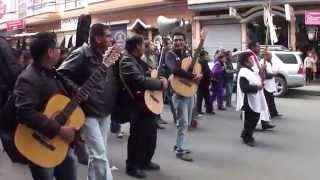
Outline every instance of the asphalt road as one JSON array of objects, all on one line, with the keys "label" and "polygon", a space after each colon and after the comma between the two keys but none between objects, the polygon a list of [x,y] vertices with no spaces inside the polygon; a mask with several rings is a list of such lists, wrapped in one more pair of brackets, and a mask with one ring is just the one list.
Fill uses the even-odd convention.
[{"label": "asphalt road", "polygon": [[[172,150],[175,140],[175,128],[172,122],[165,126],[168,128],[159,131],[158,146],[154,160],[161,165],[161,171],[157,172],[148,173],[148,179],[157,180],[194,180],[198,179],[205,180],[303,180],[314,180],[319,178],[319,166],[320,158],[319,154],[320,144],[320,121],[319,117],[320,103],[320,86],[310,86],[305,88],[290,91],[288,97],[277,99],[278,108],[286,117],[273,121],[277,126],[274,131],[263,132],[259,131],[254,134],[257,141],[257,147],[252,148],[243,145],[239,137],[242,127],[242,122],[239,118],[239,113],[230,110],[226,112],[217,111],[217,115],[211,116],[204,115],[199,121],[199,129],[189,132],[189,146],[193,151],[194,163],[184,162],[175,158],[175,155]],[[116,166],[118,170],[113,171],[114,180],[132,180],[125,174],[126,144],[127,138],[122,139],[118,139],[113,135],[109,135],[109,155],[112,166]],[[5,154],[0,154],[0,180],[31,180],[30,174],[24,166],[15,165],[10,162]],[[85,180],[86,170],[84,166],[79,165],[79,180]],[[165,119],[170,119],[170,113],[164,113]]]}]

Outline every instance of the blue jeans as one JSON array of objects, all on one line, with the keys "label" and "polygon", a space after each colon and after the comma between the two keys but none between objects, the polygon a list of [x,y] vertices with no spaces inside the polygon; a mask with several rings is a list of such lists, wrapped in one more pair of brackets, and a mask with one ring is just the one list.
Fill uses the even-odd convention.
[{"label": "blue jeans", "polygon": [[226,85],[226,104],[228,107],[232,106],[232,100],[233,86],[233,82],[227,82]]},{"label": "blue jeans", "polygon": [[113,179],[109,163],[107,156],[107,135],[109,130],[110,116],[102,118],[97,118],[87,117],[86,119],[85,126],[84,131],[85,129],[85,136],[87,145],[89,152],[88,176],[87,180],[111,180]]},{"label": "blue jeans", "polygon": [[193,101],[194,101],[193,97],[186,97],[175,94],[174,94],[172,98],[173,98],[173,102],[175,107],[177,118],[176,127],[177,125],[177,137],[176,142],[177,150],[182,150],[187,148],[185,146],[186,142],[186,137],[189,125],[190,125],[192,119]]}]

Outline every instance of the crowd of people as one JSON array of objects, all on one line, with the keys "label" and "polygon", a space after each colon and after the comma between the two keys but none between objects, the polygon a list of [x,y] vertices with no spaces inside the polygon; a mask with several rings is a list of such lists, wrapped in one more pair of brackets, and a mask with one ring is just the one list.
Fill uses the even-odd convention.
[{"label": "crowd of people", "polygon": [[[243,112],[241,116],[244,122],[244,126],[241,136],[244,143],[250,146],[256,145],[252,133],[260,120],[263,130],[270,129],[276,127],[270,123],[270,119],[281,115],[277,111],[274,101],[273,93],[275,89],[274,79],[270,61],[271,56],[266,56],[264,62],[259,59],[260,46],[258,42],[251,42],[248,46],[249,50],[241,54],[239,58],[240,69],[234,69],[232,63],[232,52],[221,50],[216,53],[213,68],[209,68],[210,54],[202,48],[206,37],[206,31],[200,31],[200,43],[194,53],[193,57],[198,59],[203,71],[199,76],[181,68],[181,60],[192,55],[186,48],[186,35],[181,32],[172,32],[172,42],[168,39],[163,42],[163,59],[160,59],[160,51],[151,42],[147,41],[140,35],[134,35],[126,40],[125,49],[119,54],[120,58],[115,61],[110,59],[106,52],[118,53],[110,30],[107,26],[98,23],[91,26],[89,36],[89,41],[71,52],[61,52],[61,48],[57,43],[57,38],[54,33],[42,32],[35,35],[32,39],[30,46],[30,51],[21,52],[17,50],[12,50],[4,38],[0,38],[1,78],[1,106],[5,105],[10,93],[14,98],[14,105],[17,119],[23,124],[49,138],[60,136],[67,142],[74,142],[74,152],[71,147],[64,161],[56,167],[50,168],[45,168],[31,162],[27,162],[34,180],[50,180],[54,177],[58,180],[77,180],[76,162],[73,153],[80,152],[78,148],[83,148],[78,159],[88,166],[88,180],[109,180],[113,179],[107,154],[108,148],[107,138],[109,129],[107,125],[111,122],[111,131],[121,136],[121,123],[128,122],[119,118],[125,116],[130,123],[130,132],[127,149],[126,174],[138,178],[146,178],[146,170],[159,170],[160,166],[152,161],[157,142],[157,128],[161,128],[163,123],[161,116],[153,113],[145,106],[141,96],[145,90],[154,90],[163,91],[170,108],[177,129],[176,140],[172,147],[178,159],[189,162],[193,161],[192,152],[188,147],[187,140],[188,129],[197,127],[197,118],[204,114],[203,107],[205,101],[205,112],[210,115],[215,115],[214,109],[216,101],[218,110],[225,111],[226,107],[233,108],[234,75],[237,74],[237,102],[236,109]],[[100,78],[96,80],[94,89],[87,95],[87,99],[81,105],[85,115],[85,125],[79,132],[67,124],[61,124],[42,114],[44,108],[49,98],[58,93],[72,98],[101,65],[106,67]],[[171,88],[168,81],[171,74],[199,84],[198,90],[195,96],[187,97],[180,95]],[[159,67],[160,78],[156,79],[150,77],[150,71]],[[114,113],[118,109],[122,109],[122,115],[118,116]],[[77,146],[75,141],[83,141],[85,146]],[[119,102],[126,104],[118,106]]]}]

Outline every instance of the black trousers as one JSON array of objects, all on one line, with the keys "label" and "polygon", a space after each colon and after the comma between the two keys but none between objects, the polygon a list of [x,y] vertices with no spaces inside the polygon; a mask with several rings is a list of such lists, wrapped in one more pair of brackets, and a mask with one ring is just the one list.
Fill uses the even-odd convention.
[{"label": "black trousers", "polygon": [[279,113],[278,112],[275,104],[274,97],[273,93],[267,92],[269,91],[264,90],[265,97],[267,102],[268,107],[271,118],[272,118],[276,117]]},{"label": "black trousers", "polygon": [[119,133],[121,130],[121,124],[120,124],[116,122],[111,120],[110,129],[111,132],[114,133]]},{"label": "black trousers", "polygon": [[55,180],[77,180],[76,163],[75,158],[71,152],[70,150],[65,160],[59,165],[53,168],[44,168],[31,164],[29,166],[33,179],[34,180],[54,180],[55,177]]},{"label": "black trousers", "polygon": [[313,79],[313,75],[312,68],[306,68],[306,83],[311,83],[312,79]]},{"label": "black trousers", "polygon": [[251,108],[246,108],[246,110],[244,112],[244,128],[242,132],[241,136],[245,142],[250,142],[254,141],[253,134],[254,131],[258,122],[260,117],[260,113],[257,113],[250,109]]},{"label": "black trousers", "polygon": [[202,112],[202,103],[204,99],[205,102],[206,112],[212,112],[213,110],[212,104],[211,106],[210,103],[210,98],[209,87],[199,87],[199,88],[197,92],[197,112],[200,113]]},{"label": "black trousers", "polygon": [[157,139],[157,133],[156,116],[150,115],[146,115],[142,113],[135,115],[131,122],[130,127],[130,135],[128,141],[128,152],[127,163],[127,169],[135,169],[140,168],[150,163],[155,151]]}]

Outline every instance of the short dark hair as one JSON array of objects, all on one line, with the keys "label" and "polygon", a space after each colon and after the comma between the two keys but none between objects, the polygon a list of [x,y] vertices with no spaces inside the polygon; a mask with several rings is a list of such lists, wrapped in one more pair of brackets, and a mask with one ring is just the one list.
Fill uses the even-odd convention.
[{"label": "short dark hair", "polygon": [[132,53],[135,49],[136,51],[137,45],[139,45],[144,43],[144,39],[143,36],[139,35],[133,35],[133,36],[127,39],[126,42],[125,49],[130,53]]},{"label": "short dark hair", "polygon": [[30,45],[30,51],[31,55],[35,62],[40,61],[43,56],[48,53],[48,49],[53,48],[55,48],[57,43],[57,37],[55,33],[51,32],[40,32],[33,36],[33,38]]},{"label": "short dark hair", "polygon": [[247,66],[245,64],[248,60],[249,62],[249,56],[250,58],[251,54],[250,52],[241,52],[243,53],[239,54],[238,58],[239,64],[241,67]]},{"label": "short dark hair", "polygon": [[103,36],[105,35],[105,31],[109,29],[109,27],[108,26],[101,23],[95,23],[97,24],[93,24],[90,29],[90,44],[93,45],[97,42],[95,42],[95,37],[98,36]]},{"label": "short dark hair", "polygon": [[248,43],[248,48],[251,49],[252,49],[258,45],[256,44],[260,42],[257,41],[252,41]]},{"label": "short dark hair", "polygon": [[202,57],[209,54],[208,51],[207,51],[203,49],[200,51],[200,56]]},{"label": "short dark hair", "polygon": [[184,41],[186,39],[186,35],[182,32],[176,31],[178,32],[174,32],[172,36],[172,40],[174,37],[175,36],[183,36]]}]

